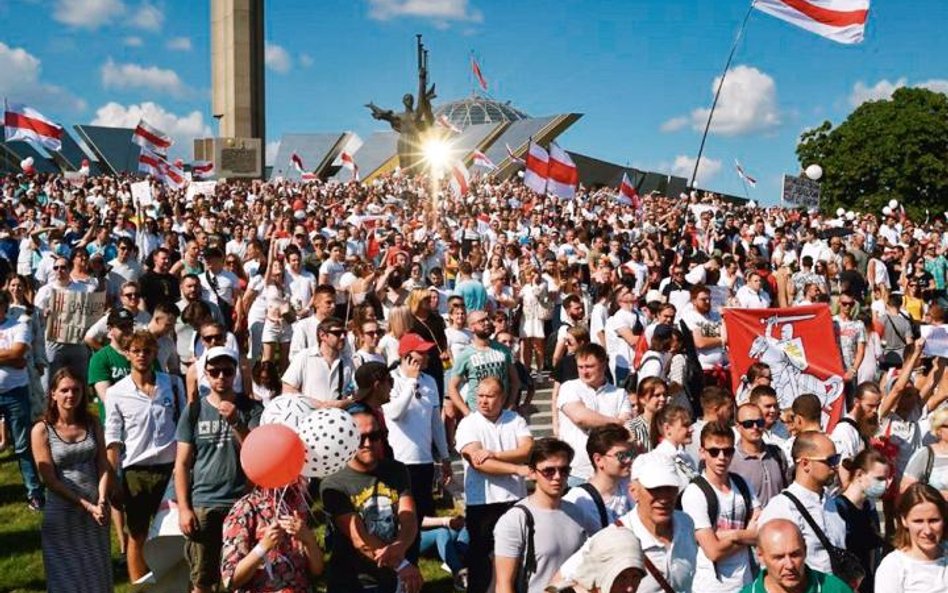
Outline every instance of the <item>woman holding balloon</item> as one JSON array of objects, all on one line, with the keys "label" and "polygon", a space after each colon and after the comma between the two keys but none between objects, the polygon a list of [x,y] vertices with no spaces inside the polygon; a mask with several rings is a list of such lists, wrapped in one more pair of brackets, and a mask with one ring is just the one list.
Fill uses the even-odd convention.
[{"label": "woman holding balloon", "polygon": [[233,593],[306,592],[313,591],[313,577],[322,573],[324,566],[322,552],[308,523],[309,510],[305,495],[305,480],[300,477],[307,456],[304,444],[291,428],[278,424],[268,424],[253,430],[244,441],[241,453],[241,464],[248,478],[258,486],[237,501],[224,521],[221,560],[221,578],[225,588]]}]

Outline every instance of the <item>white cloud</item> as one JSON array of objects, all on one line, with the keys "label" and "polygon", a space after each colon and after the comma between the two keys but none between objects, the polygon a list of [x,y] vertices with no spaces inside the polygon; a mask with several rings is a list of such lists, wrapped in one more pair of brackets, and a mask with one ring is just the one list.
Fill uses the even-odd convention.
[{"label": "white cloud", "polygon": [[280,146],[280,140],[275,140],[266,143],[265,150],[265,165],[272,166],[274,162]]},{"label": "white cloud", "polygon": [[674,117],[662,123],[660,130],[663,132],[676,132],[686,127],[689,122],[689,118],[684,116]]},{"label": "white cloud", "polygon": [[96,29],[111,22],[126,10],[122,0],[57,0],[53,13],[53,17],[57,22],[74,27],[81,28]]},{"label": "white cloud", "polygon": [[159,31],[163,25],[164,19],[164,13],[157,7],[147,2],[144,2],[136,8],[130,20],[130,24],[137,28],[150,31]]},{"label": "white cloud", "polygon": [[872,86],[867,86],[862,80],[856,83],[849,97],[849,103],[854,109],[867,101],[888,100],[897,89],[908,86],[928,89],[937,92],[948,94],[948,79],[933,79],[910,85],[906,77],[902,77],[893,82],[886,79],[882,79]]},{"label": "white cloud", "polygon": [[[660,170],[669,170],[673,175],[686,178],[690,183],[696,161],[695,157],[684,155],[678,155],[672,164],[665,163],[658,166]],[[704,184],[714,177],[721,169],[723,163],[719,160],[710,158],[706,156],[702,156],[701,162],[698,168],[696,183],[700,184]]]},{"label": "white cloud", "polygon": [[[780,125],[780,113],[777,105],[776,86],[773,78],[757,69],[746,65],[739,65],[729,70],[716,107],[710,130],[714,133],[726,136],[732,136],[765,131]],[[692,111],[689,117],[692,128],[696,131],[703,131],[707,121],[709,108],[699,108]],[[674,118],[663,124],[663,131],[673,131],[682,125],[681,118]],[[716,77],[711,86],[711,97],[713,97],[720,82],[720,77]]]},{"label": "white cloud", "polygon": [[265,61],[266,67],[276,72],[283,74],[288,73],[292,67],[292,59],[288,51],[281,46],[266,41],[265,48]]},{"label": "white cloud", "polygon": [[173,37],[167,41],[166,46],[167,49],[175,51],[191,51],[192,47],[192,43],[190,37]]},{"label": "white cloud", "polygon": [[123,44],[129,47],[141,47],[144,43],[142,38],[138,36],[128,36],[123,39]]},{"label": "white cloud", "polygon": [[109,102],[97,110],[92,125],[132,128],[143,118],[151,125],[172,136],[176,142],[170,151],[178,156],[191,155],[194,138],[212,136],[211,128],[204,120],[202,113],[196,110],[186,115],[179,116],[166,110],[156,103],[147,102],[125,106],[115,102]]},{"label": "white cloud", "polygon": [[148,67],[130,63],[124,64],[118,64],[110,57],[101,69],[102,84],[107,89],[145,89],[153,92],[164,93],[181,98],[191,92],[174,70],[159,68],[155,66]]},{"label": "white cloud", "polygon": [[40,108],[53,107],[59,109],[64,108],[78,112],[86,108],[85,102],[58,86],[46,83],[41,80],[41,60],[37,58],[22,48],[13,48],[0,41],[0,96],[5,96],[12,100],[26,102]]},{"label": "white cloud", "polygon": [[480,23],[484,18],[480,11],[470,6],[468,0],[369,0],[369,17],[378,20],[388,20],[400,17],[410,17],[430,19],[444,26],[453,21]]},{"label": "white cloud", "polygon": [[314,64],[314,60],[312,56],[306,53],[300,53],[298,58],[300,65],[306,68],[310,67]]}]

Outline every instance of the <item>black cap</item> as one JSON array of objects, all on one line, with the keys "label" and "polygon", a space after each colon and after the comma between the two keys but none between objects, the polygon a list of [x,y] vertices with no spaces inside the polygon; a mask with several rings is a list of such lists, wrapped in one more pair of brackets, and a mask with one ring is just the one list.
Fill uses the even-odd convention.
[{"label": "black cap", "polygon": [[368,396],[374,384],[383,377],[389,376],[389,371],[388,366],[383,363],[375,361],[370,361],[362,364],[355,372],[355,381],[358,388],[356,393],[353,398],[356,402],[364,399]]},{"label": "black cap", "polygon": [[120,308],[113,308],[110,312],[107,319],[107,325],[110,327],[114,327],[124,325],[133,325],[135,320],[135,316],[129,309],[118,307]]}]

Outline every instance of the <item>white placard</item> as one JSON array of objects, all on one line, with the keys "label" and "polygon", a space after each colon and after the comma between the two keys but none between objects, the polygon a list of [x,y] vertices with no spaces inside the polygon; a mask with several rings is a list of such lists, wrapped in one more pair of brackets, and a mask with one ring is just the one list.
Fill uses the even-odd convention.
[{"label": "white placard", "polygon": [[215,192],[217,182],[215,179],[210,181],[192,181],[188,186],[186,196],[187,201],[189,202],[193,201],[195,195],[202,194],[205,196],[213,196]]},{"label": "white placard", "polygon": [[130,184],[131,191],[133,202],[137,207],[143,208],[152,205],[154,202],[151,187],[149,181],[141,181]]},{"label": "white placard", "polygon": [[920,327],[920,334],[925,340],[922,355],[928,357],[939,357],[948,358],[948,325],[942,325],[936,326],[928,325]]}]

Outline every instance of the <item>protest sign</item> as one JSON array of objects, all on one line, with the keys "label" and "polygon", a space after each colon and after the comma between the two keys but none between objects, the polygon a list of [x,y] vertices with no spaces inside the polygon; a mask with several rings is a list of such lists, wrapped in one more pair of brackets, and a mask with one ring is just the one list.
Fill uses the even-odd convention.
[{"label": "protest sign", "polygon": [[136,207],[143,208],[149,206],[154,202],[149,181],[141,181],[130,184],[133,203]]},{"label": "protest sign", "polygon": [[215,179],[210,181],[192,181],[188,186],[186,196],[187,201],[189,202],[193,201],[195,195],[202,194],[205,196],[213,196],[218,182]]},{"label": "protest sign", "polygon": [[783,175],[782,203],[787,206],[792,206],[807,208],[818,208],[820,203],[820,184],[803,176],[799,176]]},{"label": "protest sign", "polygon": [[95,292],[91,293],[66,290],[55,290],[50,302],[50,312],[47,318],[46,341],[68,344],[82,344],[86,330],[95,322],[102,317],[106,309],[106,292]]},{"label": "protest sign", "polygon": [[922,355],[926,357],[937,357],[948,358],[948,325],[943,324],[938,326],[928,325],[920,327],[920,336],[925,339]]},{"label": "protest sign", "polygon": [[723,315],[727,336],[727,344],[731,365],[732,382],[736,392],[751,363],[762,362],[769,366],[772,376],[771,385],[777,393],[780,409],[788,409],[799,395],[810,393],[817,395],[828,417],[827,432],[831,431],[841,416],[843,409],[844,370],[836,340],[826,338],[834,335],[834,327],[828,306],[822,304],[780,309],[748,309],[724,308]]}]

